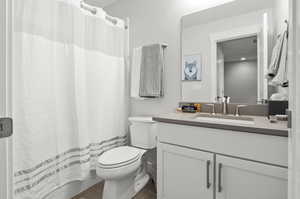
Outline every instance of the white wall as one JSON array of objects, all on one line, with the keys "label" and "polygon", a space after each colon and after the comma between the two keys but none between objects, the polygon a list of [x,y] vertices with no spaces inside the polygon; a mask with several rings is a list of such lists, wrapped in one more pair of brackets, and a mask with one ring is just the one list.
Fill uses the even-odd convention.
[{"label": "white wall", "polygon": [[267,12],[271,15],[272,14],[271,10],[262,10],[242,15],[228,18],[208,23],[190,27],[185,27],[182,34],[182,41],[183,55],[194,54],[201,54],[203,61],[203,66],[202,70],[203,72],[203,76],[202,81],[196,82],[182,82],[182,99],[185,101],[203,101],[207,102],[211,100],[212,91],[211,84],[211,40],[210,36],[215,33],[224,32],[243,27],[248,26],[261,26],[263,22],[263,13]]},{"label": "white wall", "polygon": [[6,61],[6,17],[6,2],[5,0],[1,0],[0,3],[0,117],[5,111],[5,80],[6,80],[5,76],[6,72],[5,73]]},{"label": "white wall", "polygon": [[[5,1],[1,0],[3,1],[0,1],[0,117],[5,115],[5,110],[5,32],[6,30],[5,25],[6,13],[5,6]],[[3,140],[5,139],[0,139],[0,153],[2,157],[2,161],[0,163],[0,198],[6,198],[8,195],[6,188],[7,188],[7,184],[6,180],[7,180],[6,174],[7,174],[6,153],[6,141]]]},{"label": "white wall", "polygon": [[[7,41],[7,26],[8,26],[7,22],[11,13],[6,12],[10,9],[11,1],[7,0],[2,0],[0,3],[0,117],[9,116],[7,106],[6,108],[7,98],[6,94],[7,90],[6,88],[7,86],[6,82],[7,78],[6,75],[7,53],[6,51],[8,42]],[[11,148],[12,138],[6,139],[0,139],[0,152],[1,156],[0,167],[0,199],[12,198],[12,152]]]},{"label": "white wall", "polygon": [[276,0],[275,3],[275,13],[276,13],[275,17],[276,21],[275,24],[276,24],[275,28],[276,32],[280,32],[284,30],[285,30],[286,26],[284,23],[284,20],[289,20],[289,1],[287,0]]},{"label": "white wall", "polygon": [[131,115],[152,115],[167,112],[174,111],[181,99],[181,76],[180,39],[181,25],[180,21],[182,16],[187,14],[217,5],[224,2],[228,2],[230,0],[149,0],[121,0],[104,9],[111,15],[123,18],[129,17],[130,21],[130,37],[131,47],[136,47],[147,44],[161,42],[167,43],[169,45],[166,51],[166,75],[165,98],[158,100],[143,100],[145,101],[131,100]]}]

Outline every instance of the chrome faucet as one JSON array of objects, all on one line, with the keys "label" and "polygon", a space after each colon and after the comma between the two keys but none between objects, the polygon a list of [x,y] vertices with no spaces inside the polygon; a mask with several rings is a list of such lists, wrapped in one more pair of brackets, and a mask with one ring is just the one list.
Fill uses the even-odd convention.
[{"label": "chrome faucet", "polygon": [[211,115],[216,115],[216,105],[221,103],[221,101],[222,97],[218,96],[215,98],[215,102],[214,103],[206,104],[207,106],[211,107]]},{"label": "chrome faucet", "polygon": [[236,117],[240,116],[240,109],[244,107],[247,107],[247,105],[237,105],[236,107],[235,116],[238,116]]},{"label": "chrome faucet", "polygon": [[207,104],[205,105],[211,107],[211,113],[209,114],[214,115],[216,114],[215,109],[215,104],[213,103],[211,104]]},{"label": "chrome faucet", "polygon": [[228,104],[230,101],[230,97],[228,96],[224,96],[222,99],[223,113],[224,115],[228,114]]}]

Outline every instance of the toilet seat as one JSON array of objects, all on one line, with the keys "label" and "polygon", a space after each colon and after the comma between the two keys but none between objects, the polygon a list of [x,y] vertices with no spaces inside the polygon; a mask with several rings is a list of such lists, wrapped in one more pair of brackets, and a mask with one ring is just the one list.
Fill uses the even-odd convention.
[{"label": "toilet seat", "polygon": [[141,150],[138,149],[133,147],[125,146],[121,146],[123,147],[118,147],[105,152],[98,158],[98,167],[105,169],[112,169],[126,166],[132,164],[133,164],[139,161],[141,156]]}]

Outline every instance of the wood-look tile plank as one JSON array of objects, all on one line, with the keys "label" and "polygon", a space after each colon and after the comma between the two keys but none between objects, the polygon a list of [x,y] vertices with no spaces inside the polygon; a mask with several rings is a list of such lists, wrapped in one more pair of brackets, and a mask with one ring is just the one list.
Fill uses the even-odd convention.
[{"label": "wood-look tile plank", "polygon": [[[102,195],[104,183],[101,183],[97,184],[87,190],[72,198],[73,199],[102,199]],[[156,199],[156,192],[154,184],[151,180],[133,199]]]}]

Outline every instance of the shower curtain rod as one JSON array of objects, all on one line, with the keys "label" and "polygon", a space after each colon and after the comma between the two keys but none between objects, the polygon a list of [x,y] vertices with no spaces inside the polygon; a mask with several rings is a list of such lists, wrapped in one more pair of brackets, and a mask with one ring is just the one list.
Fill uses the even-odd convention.
[{"label": "shower curtain rod", "polygon": [[[89,6],[90,5],[86,5],[86,4],[83,0],[80,2],[80,6],[81,8],[86,10],[90,12],[95,15],[96,13],[97,15],[97,8]],[[116,25],[118,22],[116,18],[115,20],[115,18],[108,15],[107,16],[106,14],[105,19],[109,21],[113,24]],[[124,28],[127,29],[128,29],[128,25],[126,24]]]}]

